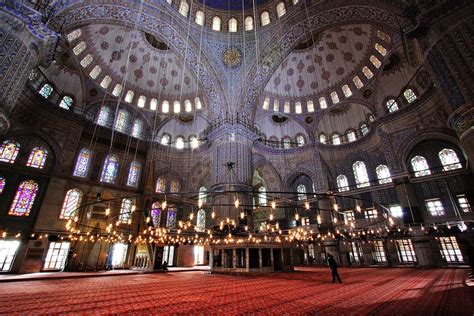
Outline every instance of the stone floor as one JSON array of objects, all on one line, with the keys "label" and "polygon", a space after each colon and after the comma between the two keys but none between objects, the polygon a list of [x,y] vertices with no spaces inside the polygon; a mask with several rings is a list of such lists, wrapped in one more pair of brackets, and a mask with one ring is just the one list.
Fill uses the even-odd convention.
[{"label": "stone floor", "polygon": [[270,314],[373,315],[472,315],[474,311],[474,289],[466,285],[467,269],[431,269],[427,270],[408,268],[341,268],[340,273],[344,284],[331,284],[329,268],[318,268],[302,268],[295,272],[256,276],[213,275],[199,271],[191,272],[123,275],[119,276],[40,280],[35,282],[19,281],[0,283],[0,314],[29,314],[33,315],[66,313],[83,314],[178,314]]}]

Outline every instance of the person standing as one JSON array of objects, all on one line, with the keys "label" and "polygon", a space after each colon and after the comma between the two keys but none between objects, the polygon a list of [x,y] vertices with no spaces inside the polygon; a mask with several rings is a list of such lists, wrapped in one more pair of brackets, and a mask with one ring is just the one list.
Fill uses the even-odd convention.
[{"label": "person standing", "polygon": [[327,257],[328,264],[331,269],[332,273],[332,283],[335,283],[336,277],[338,280],[338,282],[342,284],[342,282],[339,275],[337,270],[338,266],[337,263],[334,258],[331,254],[328,254],[328,259]]}]

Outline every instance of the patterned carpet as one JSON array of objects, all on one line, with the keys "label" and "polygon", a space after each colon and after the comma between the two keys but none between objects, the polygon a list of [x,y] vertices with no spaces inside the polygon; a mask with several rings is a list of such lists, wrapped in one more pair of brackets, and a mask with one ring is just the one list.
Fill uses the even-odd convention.
[{"label": "patterned carpet", "polygon": [[205,274],[198,272],[135,275],[39,281],[25,281],[0,284],[0,315],[17,314],[32,315],[66,313],[89,314],[214,314],[258,314],[273,315],[278,314],[363,315],[472,315],[474,311],[474,290],[465,285],[466,270],[452,269],[423,270],[419,269],[388,269],[366,268],[340,269],[340,274],[344,284],[331,284],[329,268],[303,268],[294,273],[276,274],[269,276],[234,276]]}]

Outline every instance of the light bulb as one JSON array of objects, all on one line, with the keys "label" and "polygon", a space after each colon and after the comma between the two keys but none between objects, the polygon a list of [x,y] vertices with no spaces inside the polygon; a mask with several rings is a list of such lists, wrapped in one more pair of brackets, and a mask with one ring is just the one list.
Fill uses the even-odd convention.
[{"label": "light bulb", "polygon": [[239,208],[240,203],[238,198],[237,200],[236,198],[234,205],[235,203],[235,208]]},{"label": "light bulb", "polygon": [[166,200],[162,202],[162,209],[165,210],[167,206],[167,204]]},{"label": "light bulb", "polygon": [[151,217],[147,217],[146,219],[146,223],[149,223],[151,219],[149,218]]},{"label": "light bulb", "polygon": [[275,209],[276,207],[276,202],[274,201],[272,201],[271,205],[272,209]]},{"label": "light bulb", "polygon": [[295,220],[298,221],[299,219],[299,214],[295,214]]},{"label": "light bulb", "polygon": [[193,221],[194,215],[194,213],[190,213],[189,217],[191,221],[192,219]]},{"label": "light bulb", "polygon": [[357,212],[361,212],[361,206],[357,204],[356,207]]},{"label": "light bulb", "polygon": [[132,213],[135,212],[136,208],[136,205],[132,205],[131,211]]},{"label": "light bulb", "polygon": [[317,220],[318,224],[321,224],[321,216],[319,215],[317,215]]},{"label": "light bulb", "polygon": [[240,218],[243,219],[244,219],[244,215],[245,216],[244,212],[241,212],[240,214]]},{"label": "light bulb", "polygon": [[105,213],[106,216],[109,216],[110,214],[110,208],[106,208]]},{"label": "light bulb", "polygon": [[272,213],[270,215],[270,219],[269,217],[270,221],[273,221],[274,217]]},{"label": "light bulb", "polygon": [[203,200],[201,199],[199,199],[198,202],[198,207],[201,208],[202,208],[203,204]]},{"label": "light bulb", "polygon": [[309,202],[305,202],[305,206],[306,210],[309,210],[310,209],[310,205]]},{"label": "light bulb", "polygon": [[216,216],[215,212],[213,210],[211,214],[212,219],[214,219]]},{"label": "light bulb", "polygon": [[338,211],[338,205],[336,202],[333,206],[334,210],[337,211]]},{"label": "light bulb", "polygon": [[338,218],[334,217],[333,222],[336,223],[337,223],[337,219]]}]

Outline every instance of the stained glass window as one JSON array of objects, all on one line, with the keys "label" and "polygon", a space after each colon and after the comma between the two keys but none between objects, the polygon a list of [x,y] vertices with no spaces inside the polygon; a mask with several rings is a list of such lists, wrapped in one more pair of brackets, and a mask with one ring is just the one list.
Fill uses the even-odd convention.
[{"label": "stained glass window", "polygon": [[28,180],[20,183],[13,201],[9,211],[9,215],[18,216],[29,216],[32,207],[36,196],[38,191],[38,184],[32,180]]},{"label": "stained glass window", "polygon": [[237,32],[237,25],[238,23],[236,19],[234,18],[230,18],[228,22],[228,31],[231,32]]},{"label": "stained glass window", "polygon": [[118,168],[118,164],[119,160],[118,160],[117,156],[112,154],[113,155],[108,155],[105,160],[104,163],[101,176],[101,181],[103,182],[110,183],[114,183],[117,174]]},{"label": "stained glass window", "polygon": [[64,96],[61,101],[59,105],[59,107],[64,108],[62,109],[70,110],[73,104],[73,99],[69,96]]},{"label": "stained glass window", "polygon": [[277,15],[278,19],[279,18],[286,14],[286,6],[284,2],[279,2],[276,7]]},{"label": "stained glass window", "polygon": [[108,122],[110,114],[110,108],[106,106],[102,106],[99,112],[99,114],[97,120],[97,124],[101,125],[102,126],[106,126]]},{"label": "stained glass window", "polygon": [[156,185],[155,192],[158,193],[164,193],[166,189],[166,182],[164,178],[158,178],[157,183],[156,181]]},{"label": "stained glass window", "polygon": [[135,161],[133,161],[130,165],[129,173],[128,174],[127,185],[132,187],[136,187],[138,185],[139,177],[141,169],[141,165],[139,162]]},{"label": "stained glass window", "polygon": [[47,98],[52,94],[53,90],[52,86],[49,84],[44,84],[39,91],[40,94],[45,98]]},{"label": "stained glass window", "polygon": [[178,193],[179,191],[179,187],[180,189],[179,183],[177,181],[173,180],[172,182],[171,180],[170,191],[172,193]]},{"label": "stained glass window", "polygon": [[132,200],[127,198],[126,198],[122,200],[122,201],[119,218],[120,222],[125,223],[129,222],[128,221],[131,217],[132,204]]},{"label": "stained glass window", "polygon": [[167,216],[166,227],[169,228],[174,228],[176,225],[176,209],[174,208],[169,208],[167,212]]},{"label": "stained glass window", "polygon": [[339,191],[339,192],[348,191],[349,189],[348,181],[346,176],[344,175],[339,175],[336,180]]},{"label": "stained glass window", "polygon": [[199,198],[198,196],[199,200],[200,200],[204,203],[205,202],[207,202],[207,189],[204,187],[200,187],[199,192]]},{"label": "stained glass window", "polygon": [[376,169],[377,178],[378,178],[380,184],[390,183],[392,182],[391,175],[389,169],[386,165],[379,165]]},{"label": "stained glass window", "polygon": [[446,171],[458,169],[462,168],[458,157],[455,151],[451,149],[445,148],[438,153],[441,162],[443,166],[443,171]]},{"label": "stained glass window", "polygon": [[1,162],[14,163],[18,154],[19,149],[21,144],[7,140],[5,141],[4,141],[0,148],[0,160]]},{"label": "stained glass window", "polygon": [[0,194],[2,193],[5,187],[6,180],[4,179],[6,178],[0,177]]},{"label": "stained glass window", "polygon": [[259,191],[258,200],[259,206],[266,206],[267,204],[267,199],[266,188],[263,186],[262,186],[257,190]]},{"label": "stained glass window", "polygon": [[365,163],[361,161],[358,161],[353,164],[353,168],[354,176],[356,181],[357,187],[365,187],[370,186],[369,180],[366,168]]},{"label": "stained glass window", "polygon": [[48,153],[48,152],[45,148],[35,147],[31,152],[27,163],[26,166],[41,169],[44,167]]},{"label": "stained glass window", "polygon": [[79,153],[76,163],[73,175],[79,177],[85,177],[87,176],[90,163],[92,155],[92,151],[86,148],[82,148]]},{"label": "stained glass window", "polygon": [[138,119],[133,123],[132,132],[132,136],[136,138],[141,138],[142,134],[143,124],[142,120],[138,120]]},{"label": "stained glass window", "polygon": [[412,167],[415,172],[415,177],[425,176],[431,174],[428,164],[426,160],[423,156],[416,156],[411,159],[411,163]]},{"label": "stained glass window", "polygon": [[199,25],[203,26],[205,22],[205,16],[203,12],[204,11],[199,10],[197,12],[196,10],[195,17],[195,23],[197,23]]},{"label": "stained glass window", "polygon": [[201,208],[198,212],[197,216],[196,231],[200,232],[204,232],[205,230],[206,214],[204,210],[202,209]]},{"label": "stained glass window", "polygon": [[82,192],[78,189],[72,189],[68,191],[67,191],[63,204],[60,216],[61,219],[69,219],[74,217],[77,213],[77,209],[80,205],[82,197]]},{"label": "stained glass window", "polygon": [[248,31],[253,30],[254,27],[253,22],[253,18],[251,16],[247,16],[244,21],[245,29],[245,31]]},{"label": "stained glass window", "polygon": [[298,196],[298,200],[300,201],[302,200],[306,200],[306,191],[307,193],[306,186],[303,184],[299,184],[297,187]]},{"label": "stained glass window", "polygon": [[78,55],[82,53],[86,48],[86,43],[83,41],[79,42],[73,49],[73,53],[76,55]]},{"label": "stained glass window", "polygon": [[180,14],[186,17],[188,16],[189,10],[189,5],[186,1],[182,0],[179,6],[178,11]]},{"label": "stained glass window", "polygon": [[154,227],[159,227],[160,225],[162,208],[161,210],[161,204],[158,202],[156,202],[152,204],[151,215],[152,222]]},{"label": "stained glass window", "polygon": [[124,110],[119,110],[115,124],[115,129],[120,132],[125,132],[127,126],[128,116],[128,112]]},{"label": "stained glass window", "polygon": [[68,34],[67,35],[67,39],[70,43],[71,42],[76,39],[80,37],[82,35],[82,31],[81,29],[77,29],[73,31]]}]

